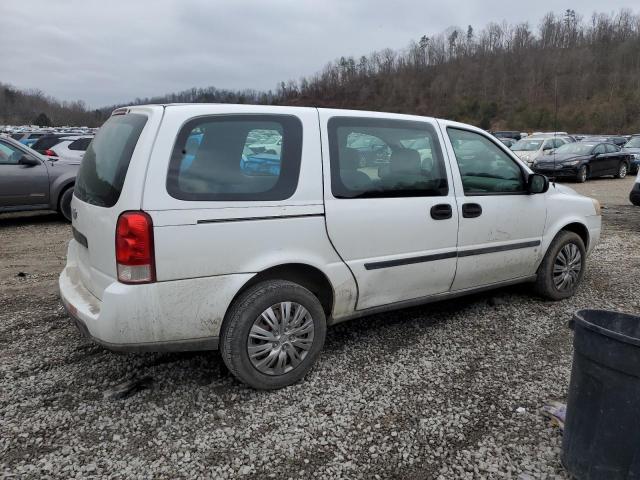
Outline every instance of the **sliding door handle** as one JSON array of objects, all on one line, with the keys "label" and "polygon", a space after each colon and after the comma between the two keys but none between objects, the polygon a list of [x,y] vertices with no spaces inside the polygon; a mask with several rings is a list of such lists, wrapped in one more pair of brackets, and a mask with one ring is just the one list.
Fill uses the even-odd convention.
[{"label": "sliding door handle", "polygon": [[475,203],[466,203],[462,205],[462,214],[464,218],[474,218],[479,217],[482,213],[482,208],[479,204]]},{"label": "sliding door handle", "polygon": [[432,207],[430,211],[431,217],[435,220],[443,220],[452,218],[452,208],[450,204],[437,204]]}]

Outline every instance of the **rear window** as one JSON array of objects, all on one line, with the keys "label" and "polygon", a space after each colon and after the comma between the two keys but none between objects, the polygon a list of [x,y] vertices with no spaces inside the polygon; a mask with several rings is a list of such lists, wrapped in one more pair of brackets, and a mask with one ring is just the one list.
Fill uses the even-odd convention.
[{"label": "rear window", "polygon": [[202,201],[220,201],[283,200],[292,196],[296,188],[299,174],[302,145],[302,125],[297,117],[284,115],[226,115],[195,118],[184,125],[179,133],[172,153],[167,180],[167,191],[173,197],[181,200]]},{"label": "rear window", "polygon": [[58,137],[54,136],[46,136],[39,139],[33,144],[31,148],[35,150],[44,150],[48,149],[57,143],[58,143]]},{"label": "rear window", "polygon": [[71,150],[81,151],[85,151],[90,143],[92,139],[90,138],[84,138],[73,141],[70,145],[67,147]]},{"label": "rear window", "polygon": [[139,114],[129,114],[113,116],[102,126],[88,148],[83,159],[75,184],[74,195],[82,201],[104,207],[112,207],[118,201],[132,155],[140,135],[147,121],[147,116]]}]

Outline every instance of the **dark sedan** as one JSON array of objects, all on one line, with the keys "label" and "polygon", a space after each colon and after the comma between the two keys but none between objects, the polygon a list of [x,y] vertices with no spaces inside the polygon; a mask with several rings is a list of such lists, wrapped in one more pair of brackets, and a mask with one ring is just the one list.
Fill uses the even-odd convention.
[{"label": "dark sedan", "polygon": [[631,161],[631,155],[622,151],[616,145],[609,143],[576,142],[563,145],[538,160],[533,166],[533,170],[549,177],[564,178],[569,178],[581,183],[590,178],[612,175],[618,178],[624,178],[628,173]]},{"label": "dark sedan", "polygon": [[638,173],[640,170],[640,135],[633,135],[629,141],[624,145],[622,151],[631,155],[632,158],[630,166],[630,173]]}]

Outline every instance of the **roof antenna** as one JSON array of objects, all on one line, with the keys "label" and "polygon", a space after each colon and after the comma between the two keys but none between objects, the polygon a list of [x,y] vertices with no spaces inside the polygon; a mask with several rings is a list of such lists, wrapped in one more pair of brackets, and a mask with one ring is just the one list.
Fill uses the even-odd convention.
[{"label": "roof antenna", "polygon": [[554,137],[553,150],[553,158],[554,172],[553,183],[555,188],[556,178],[557,174],[556,173],[556,138],[558,130],[558,99],[557,76],[557,72],[554,79],[554,102],[555,106],[554,119],[554,132],[553,139]]}]

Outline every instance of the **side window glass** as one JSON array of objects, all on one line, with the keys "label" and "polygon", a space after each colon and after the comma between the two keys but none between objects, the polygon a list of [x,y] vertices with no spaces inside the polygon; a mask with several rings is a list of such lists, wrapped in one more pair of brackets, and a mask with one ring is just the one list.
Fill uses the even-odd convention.
[{"label": "side window glass", "polygon": [[603,144],[600,144],[595,148],[594,153],[595,154],[603,154],[606,152],[605,147]]},{"label": "side window glass", "polygon": [[302,149],[302,125],[296,117],[280,115],[241,115],[197,118],[189,122],[181,129],[172,154],[167,182],[168,192],[175,198],[187,200],[284,200],[293,194],[297,185]]},{"label": "side window glass", "polygon": [[483,135],[470,131],[453,128],[448,128],[447,131],[452,144],[460,172],[465,195],[521,193],[525,191],[525,184],[523,172],[517,163],[495,144]]},{"label": "side window glass", "polygon": [[615,146],[611,144],[607,144],[606,147],[606,153],[614,153],[618,151],[618,150]]},{"label": "side window glass", "polygon": [[0,142],[0,164],[18,164],[19,161],[23,154],[20,150],[10,145]]},{"label": "side window glass", "polygon": [[334,117],[328,121],[331,173],[331,186],[333,195],[337,198],[360,198],[422,196],[446,196],[448,192],[447,175],[440,147],[435,130],[429,123],[399,120],[352,117]]}]

